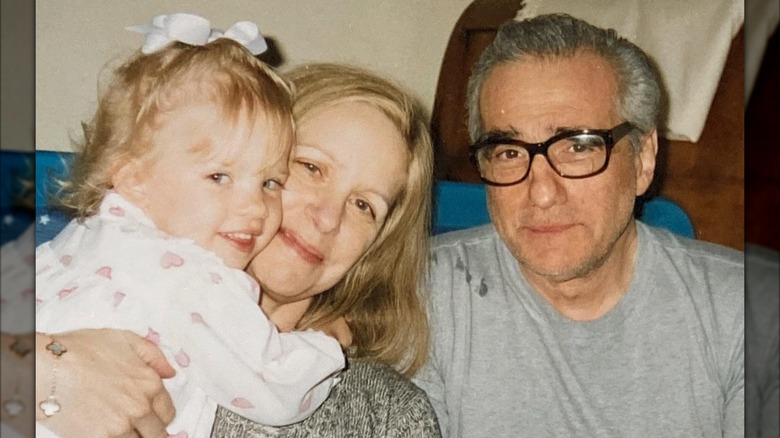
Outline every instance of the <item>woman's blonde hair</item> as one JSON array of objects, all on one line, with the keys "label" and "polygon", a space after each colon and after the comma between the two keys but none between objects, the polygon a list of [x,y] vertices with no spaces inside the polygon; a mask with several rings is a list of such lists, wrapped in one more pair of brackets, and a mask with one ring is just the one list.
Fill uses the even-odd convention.
[{"label": "woman's blonde hair", "polygon": [[96,212],[107,191],[112,188],[112,177],[119,167],[130,159],[144,157],[151,152],[150,146],[158,115],[179,105],[185,105],[206,100],[220,106],[227,121],[235,121],[240,117],[252,117],[262,112],[276,133],[281,145],[291,145],[294,140],[294,126],[292,118],[292,91],[286,82],[239,43],[228,39],[218,39],[210,43],[198,46],[175,42],[156,52],[149,54],[136,53],[114,71],[104,91],[100,93],[97,109],[92,121],[83,124],[84,139],[82,144],[77,144],[77,153],[68,178],[62,181],[54,202],[82,219]]},{"label": "woman's blonde hair", "polygon": [[335,64],[313,64],[296,68],[285,75],[297,90],[293,110],[297,125],[303,123],[312,112],[348,100],[359,100],[373,105],[384,113],[395,125],[405,141],[409,151],[409,158],[407,179],[375,241],[341,281],[329,290],[314,297],[313,302],[299,323],[299,328],[313,327],[345,315],[353,335],[353,348],[349,350],[350,357],[384,362],[409,377],[424,364],[427,356],[429,334],[422,291],[428,260],[433,158],[433,150],[425,113],[417,102],[397,86],[363,69]]}]

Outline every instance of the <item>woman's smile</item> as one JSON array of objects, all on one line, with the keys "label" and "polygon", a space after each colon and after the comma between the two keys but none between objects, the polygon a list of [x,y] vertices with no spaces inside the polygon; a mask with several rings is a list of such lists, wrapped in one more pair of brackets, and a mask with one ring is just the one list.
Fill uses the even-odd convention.
[{"label": "woman's smile", "polygon": [[278,236],[286,246],[290,248],[300,256],[305,261],[312,264],[322,264],[324,257],[320,252],[310,245],[300,239],[289,231],[288,229],[283,228],[278,231]]}]

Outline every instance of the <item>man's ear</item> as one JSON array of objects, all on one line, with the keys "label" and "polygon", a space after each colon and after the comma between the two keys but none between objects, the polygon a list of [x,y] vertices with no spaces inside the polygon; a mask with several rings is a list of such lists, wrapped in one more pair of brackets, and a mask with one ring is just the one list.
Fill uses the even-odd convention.
[{"label": "man's ear", "polygon": [[656,159],[658,148],[657,128],[653,130],[641,138],[641,147],[635,159],[637,184],[636,187],[636,196],[641,196],[646,192],[653,180],[656,163]]},{"label": "man's ear", "polygon": [[145,195],[147,188],[142,177],[143,166],[140,160],[136,159],[128,159],[117,165],[114,170],[111,179],[113,190],[137,205],[141,205],[143,199],[145,199]]}]

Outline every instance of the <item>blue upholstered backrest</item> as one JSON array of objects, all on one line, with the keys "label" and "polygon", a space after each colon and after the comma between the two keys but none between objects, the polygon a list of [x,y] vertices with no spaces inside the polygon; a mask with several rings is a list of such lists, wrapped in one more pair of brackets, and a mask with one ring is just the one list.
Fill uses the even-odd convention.
[{"label": "blue upholstered backrest", "polygon": [[[486,190],[483,184],[468,183],[445,181],[437,181],[435,195],[434,234],[487,224],[490,220],[486,204]],[[695,234],[693,226],[687,214],[677,204],[670,200],[662,197],[655,197],[645,202],[638,219],[649,225],[667,229],[682,236],[694,238]]]},{"label": "blue upholstered backrest", "polygon": [[74,154],[68,153],[45,151],[37,151],[36,156],[36,237],[36,246],[52,239],[69,221],[68,217],[61,211],[50,207],[49,198],[56,190],[55,179],[65,177]]},{"label": "blue upholstered backrest", "polygon": [[6,151],[0,151],[0,245],[20,235],[30,224],[34,219],[33,212],[28,208],[22,207],[20,200],[25,194],[28,185],[33,182],[34,166],[34,154],[30,152]]},{"label": "blue upholstered backrest", "polygon": [[[486,194],[484,185],[446,181],[438,181],[435,186],[434,200],[435,204],[433,230],[434,234],[482,225],[490,221],[486,205]],[[49,207],[47,196],[52,189],[51,177],[63,177],[72,158],[72,154],[46,151],[38,151],[36,155],[36,202],[38,221],[36,232],[36,243],[39,244],[51,239],[67,222],[67,218],[60,212]],[[688,217],[679,206],[666,199],[655,198],[645,203],[640,220],[648,224],[665,228],[684,236],[694,237],[693,227]]]}]

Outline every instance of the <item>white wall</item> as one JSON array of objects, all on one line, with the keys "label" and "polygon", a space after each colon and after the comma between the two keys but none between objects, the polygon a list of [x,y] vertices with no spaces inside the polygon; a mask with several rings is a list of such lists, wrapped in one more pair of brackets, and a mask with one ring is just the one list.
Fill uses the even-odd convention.
[{"label": "white wall", "polygon": [[237,0],[232,2],[205,0],[39,0],[36,4],[35,31],[36,61],[35,87],[36,145],[39,149],[72,150],[69,138],[80,136],[80,121],[90,119],[95,107],[98,73],[107,62],[129,54],[142,45],[143,35],[124,30],[124,26],[146,23],[156,14],[174,12],[196,13],[209,19],[214,27],[225,29],[240,19],[257,22],[264,35],[274,38],[286,60],[280,71],[308,61],[344,62],[369,68],[400,83],[418,97],[431,110],[441,62],[451,31],[460,15],[472,0]]}]

